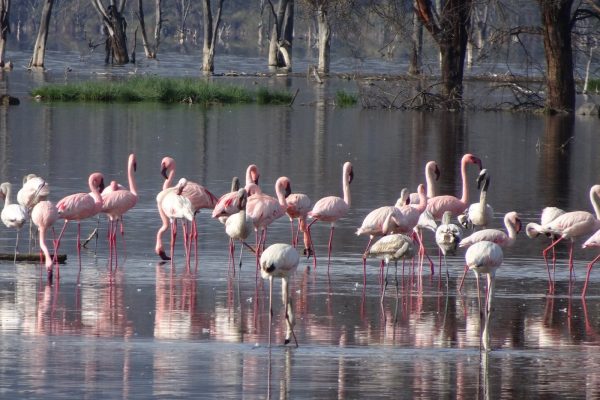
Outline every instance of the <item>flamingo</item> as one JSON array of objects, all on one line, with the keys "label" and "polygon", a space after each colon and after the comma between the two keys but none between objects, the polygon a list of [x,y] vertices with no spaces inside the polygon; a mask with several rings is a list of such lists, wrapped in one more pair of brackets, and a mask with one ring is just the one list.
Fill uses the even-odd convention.
[{"label": "flamingo", "polygon": [[[486,229],[475,232],[467,237],[463,238],[459,243],[459,247],[469,247],[476,243],[483,241],[487,241],[495,243],[501,247],[510,247],[514,244],[517,235],[521,229],[521,221],[519,215],[514,210],[506,214],[504,218],[504,222],[507,232],[497,229]],[[465,266],[465,270],[461,279],[458,290],[461,290],[465,277],[468,270],[468,266]]]},{"label": "flamingo", "polygon": [[557,237],[550,245],[544,249],[542,253],[547,267],[551,292],[553,285],[553,281],[550,276],[550,271],[547,259],[547,252],[555,247],[560,242],[565,239],[570,239],[569,262],[569,270],[571,275],[573,267],[573,241],[578,237],[590,235],[600,228],[600,205],[597,197],[600,196],[600,185],[595,185],[590,188],[589,196],[595,212],[595,216],[587,211],[575,211],[564,213],[550,222],[541,226],[538,232],[548,235],[552,235]]},{"label": "flamingo", "polygon": [[[239,194],[238,192],[240,188],[240,182],[238,176],[233,176],[231,184],[230,192],[223,194],[219,199],[213,210],[212,214],[212,218],[217,218],[222,224],[226,224],[225,223],[230,214],[221,212],[216,212],[217,208],[221,203],[226,201],[231,202],[237,200]],[[231,201],[227,200],[229,198],[233,199]]]},{"label": "flamingo", "polygon": [[[238,190],[238,198],[237,203],[239,210],[239,212],[228,217],[225,223],[225,230],[231,241],[239,240],[242,245],[240,252],[240,259],[239,264],[240,270],[242,265],[242,256],[243,246],[251,248],[245,241],[253,229],[252,219],[246,214],[246,207],[248,199],[248,195],[246,189],[243,188]],[[230,256],[233,261],[234,256],[233,252],[235,247],[231,246],[230,249]]]},{"label": "flamingo", "polygon": [[[345,162],[342,169],[343,173],[342,185],[343,189],[343,198],[335,196],[329,196],[319,199],[314,205],[311,211],[307,214],[313,218],[307,228],[310,235],[310,226],[318,220],[330,223],[330,233],[328,247],[328,273],[329,270],[332,246],[332,239],[336,221],[345,216],[350,208],[351,202],[350,185],[354,176],[352,163]],[[316,267],[316,256],[314,260]]]},{"label": "flamingo", "polygon": [[9,182],[5,182],[0,185],[0,195],[4,200],[4,206],[1,212],[0,217],[5,226],[9,228],[15,228],[17,233],[14,251],[14,263],[16,260],[18,249],[19,236],[20,230],[28,218],[28,210],[20,204],[12,202],[12,186]]},{"label": "flamingo", "polygon": [[[168,190],[162,197],[159,205],[161,213],[170,221],[171,231],[171,241],[170,246],[171,258],[171,262],[173,265],[174,246],[177,233],[177,219],[185,219],[191,222],[194,220],[195,213],[194,208],[189,198],[183,195],[183,193],[188,182],[185,178],[181,178],[176,186],[172,190]],[[186,226],[185,220],[182,222],[183,226],[184,238],[187,237]],[[185,254],[188,258],[187,265],[189,268],[189,251]]]},{"label": "flamingo", "polygon": [[80,224],[81,220],[92,217],[101,212],[103,203],[100,193],[104,188],[104,179],[102,173],[96,172],[90,175],[88,179],[89,193],[76,193],[62,198],[56,205],[60,218],[63,218],[65,221],[58,238],[55,251],[57,252],[64,232],[69,221],[77,221],[77,248],[79,260],[81,247]]},{"label": "flamingo", "polygon": [[[413,241],[409,236],[399,233],[384,236],[377,240],[368,250],[367,254],[369,257],[380,258],[384,260],[389,270],[389,262],[394,260],[397,269],[397,261],[401,259],[411,258],[415,255]],[[385,282],[381,298],[381,302],[383,302],[388,281],[387,280],[387,272],[386,270],[385,278]],[[386,219],[391,219],[392,215],[390,214]]]},{"label": "flamingo", "polygon": [[[310,257],[312,246],[311,239],[307,229],[306,219],[309,211],[311,210],[312,202],[308,195],[301,193],[292,193],[286,198],[287,206],[286,213],[290,220],[292,236],[292,245],[296,248],[298,240],[298,232],[302,232],[303,234],[304,249],[303,254]],[[298,230],[295,234],[294,225],[294,219],[298,219]]]},{"label": "flamingo", "polygon": [[117,183],[113,181],[108,192],[105,189],[102,193],[103,206],[102,207],[102,212],[108,215],[109,221],[109,248],[114,249],[116,254],[116,237],[117,223],[120,223],[121,230],[121,234],[124,240],[123,216],[126,212],[135,206],[138,200],[137,187],[134,174],[137,168],[136,156],[133,153],[128,156],[128,178],[129,190],[124,188],[119,190]]},{"label": "flamingo", "polygon": [[287,209],[287,203],[286,199],[291,193],[291,184],[289,178],[283,176],[278,178],[275,184],[275,189],[277,198],[264,194],[256,194],[249,197],[246,207],[247,215],[252,219],[256,235],[256,240],[257,262],[258,260],[258,255],[265,244],[267,227],[273,222],[284,215]]},{"label": "flamingo", "polygon": [[[210,209],[214,208],[219,199],[203,186],[191,181],[186,181],[182,195],[186,197],[190,200],[194,214],[194,218],[192,221],[192,229],[190,239],[194,239],[197,247],[197,229],[195,216],[201,209],[206,208]],[[170,157],[164,157],[161,162],[161,173],[165,180],[163,187],[163,191],[157,195],[157,203],[162,222],[162,224],[157,233],[155,251],[164,261],[169,259],[164,252],[162,244],[162,235],[168,228],[169,223],[168,218],[161,213],[160,203],[162,198],[165,194],[164,191],[170,188],[175,178],[176,166],[175,160]],[[184,239],[187,243],[187,238]]]},{"label": "flamingo", "polygon": [[[238,194],[239,186],[236,188],[233,187],[233,181],[232,183],[232,188],[230,192],[221,196],[215,205],[212,212],[212,218],[219,218],[226,217],[238,212],[238,207],[235,203],[238,198]],[[258,194],[262,193],[258,184],[260,175],[257,167],[255,164],[251,164],[247,167],[245,181],[245,188],[249,197],[254,194]]]},{"label": "flamingo", "polygon": [[[600,228],[590,237],[583,243],[582,248],[600,248]],[[590,276],[591,271],[593,266],[600,258],[600,253],[587,265],[587,271],[586,278],[584,286],[581,297],[585,298]]]},{"label": "flamingo", "polygon": [[22,206],[28,210],[30,210],[40,201],[46,200],[49,194],[49,187],[46,181],[42,178],[34,174],[24,175],[22,188],[17,193],[17,202]]},{"label": "flamingo", "polygon": [[465,213],[458,217],[459,220],[464,228],[472,227],[470,228],[481,227],[486,228],[492,220],[493,216],[493,208],[487,203],[487,193],[490,181],[489,174],[486,169],[482,169],[477,180],[477,186],[480,191],[480,199],[478,203],[474,203],[469,206]]},{"label": "flamingo", "polygon": [[461,160],[462,193],[461,199],[451,195],[442,195],[433,197],[428,200],[426,209],[433,217],[435,221],[441,221],[444,211],[451,211],[453,215],[457,215],[462,214],[469,204],[469,187],[466,169],[467,164],[474,164],[478,166],[480,170],[483,169],[481,160],[477,157],[471,154],[465,154]]},{"label": "flamingo", "polygon": [[[440,171],[436,162],[434,161],[430,161],[426,163],[425,170],[426,187],[427,193],[426,192],[427,199],[437,196],[437,188],[436,181],[438,181],[440,176]],[[410,193],[410,204],[419,204],[420,200],[418,192]]]},{"label": "flamingo", "polygon": [[448,282],[448,269],[446,261],[446,255],[455,255],[458,245],[462,238],[463,234],[462,228],[458,225],[451,222],[452,213],[450,211],[446,211],[443,216],[441,224],[437,228],[435,234],[435,241],[444,257],[444,262],[446,265],[446,277]]},{"label": "flamingo", "polygon": [[[547,224],[557,218],[561,215],[565,213],[565,211],[559,208],[555,207],[545,207],[542,211],[540,219],[540,224],[533,222],[528,223],[525,228],[525,232],[527,236],[531,239],[538,237],[541,233],[542,226]],[[556,263],[556,255],[555,248],[552,248],[552,261],[554,268]],[[559,237],[550,236],[551,241],[555,240]]]},{"label": "flamingo", "polygon": [[[391,229],[389,224],[393,221],[389,217],[392,215],[396,215],[396,219],[400,219],[399,208],[406,204],[409,197],[408,188],[402,188],[400,195],[394,206],[383,206],[369,212],[356,232],[357,236],[368,234],[369,236],[369,240],[363,254],[363,283],[366,284],[366,261],[367,255],[373,240],[378,237],[388,234]],[[388,224],[385,227],[386,220]],[[381,268],[383,269],[383,260]]]},{"label": "flamingo", "polygon": [[482,340],[485,351],[490,350],[489,335],[489,323],[492,307],[492,302],[494,291],[495,275],[496,271],[503,261],[503,253],[502,249],[498,244],[488,241],[481,241],[472,245],[467,251],[465,255],[465,259],[467,267],[474,272],[477,282],[477,291],[480,314],[481,316],[481,310],[479,280],[479,274],[487,274],[487,289],[485,313],[485,319],[484,328],[482,334]]},{"label": "flamingo", "polygon": [[260,258],[260,265],[261,275],[263,279],[269,279],[269,328],[268,335],[269,347],[271,344],[271,330],[273,310],[272,307],[272,298],[273,278],[278,277],[282,279],[282,297],[284,305],[286,328],[286,332],[284,344],[289,344],[292,335],[297,348],[298,346],[297,340],[293,330],[295,320],[293,310],[292,299],[289,293],[289,277],[297,268],[299,261],[299,255],[296,249],[288,244],[276,243],[269,246],[262,254]]},{"label": "flamingo", "polygon": [[[50,255],[45,239],[47,230],[50,228],[54,229],[53,224],[58,220],[59,216],[58,210],[55,204],[48,200],[38,201],[32,210],[31,215],[32,222],[38,228],[40,248],[44,256],[47,273],[48,282],[52,283],[53,269],[53,260]],[[56,255],[56,244],[53,240],[53,251]]]}]

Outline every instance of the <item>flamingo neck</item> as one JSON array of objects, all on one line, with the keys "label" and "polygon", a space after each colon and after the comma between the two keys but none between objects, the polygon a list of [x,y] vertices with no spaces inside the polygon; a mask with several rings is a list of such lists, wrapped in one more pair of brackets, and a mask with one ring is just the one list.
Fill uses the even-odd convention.
[{"label": "flamingo neck", "polygon": [[426,193],[427,198],[432,198],[436,196],[437,196],[437,191],[435,186],[434,171],[433,167],[431,164],[427,164],[426,173],[426,177],[427,195]]},{"label": "flamingo neck", "polygon": [[515,223],[507,216],[504,217],[504,222],[508,235],[511,244],[516,240],[517,232],[516,230]]},{"label": "flamingo neck", "polygon": [[276,188],[276,193],[278,201],[281,207],[282,207],[285,209],[287,209],[287,201],[285,195],[281,186],[279,183],[277,183]]},{"label": "flamingo neck", "polygon": [[[593,185],[590,191],[590,200],[593,206],[597,220],[600,220],[600,206],[598,197],[600,197],[600,185]],[[8,194],[7,197],[8,199]]]},{"label": "flamingo neck", "polygon": [[4,207],[8,206],[12,204],[12,200],[11,196],[12,190],[12,185],[9,183],[7,183],[3,185],[5,194],[4,205]]},{"label": "flamingo neck", "polygon": [[343,195],[344,201],[349,207],[351,204],[350,184],[348,182],[349,178],[345,172],[343,179]]},{"label": "flamingo neck", "polygon": [[172,167],[170,169],[169,167],[168,178],[164,181],[163,186],[163,190],[165,190],[171,187],[172,187],[174,179],[175,179],[175,169],[176,168]]},{"label": "flamingo neck", "polygon": [[89,185],[90,191],[90,195],[94,200],[96,208],[97,207],[102,207],[103,201],[98,189],[94,184],[93,180],[91,179],[90,178]]},{"label": "flamingo neck", "polygon": [[465,204],[468,204],[469,200],[469,186],[466,171],[467,160],[463,159],[461,163],[461,167],[462,189],[462,195],[460,200]]},{"label": "flamingo neck", "polygon": [[129,191],[136,196],[137,196],[137,187],[134,174],[134,164],[133,159],[131,159],[128,164],[128,175]]}]

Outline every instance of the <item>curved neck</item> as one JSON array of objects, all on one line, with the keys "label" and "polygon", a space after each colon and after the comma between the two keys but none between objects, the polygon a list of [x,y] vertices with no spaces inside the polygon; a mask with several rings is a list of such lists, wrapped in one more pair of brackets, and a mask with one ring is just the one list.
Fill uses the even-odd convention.
[{"label": "curved neck", "polygon": [[419,199],[419,203],[415,207],[416,210],[422,213],[426,209],[427,203],[427,197],[424,189],[421,184],[418,191]]},{"label": "curved neck", "polygon": [[275,187],[277,198],[279,203],[282,207],[287,208],[287,203],[285,195],[282,186],[278,180]]},{"label": "curved neck", "polygon": [[171,187],[175,178],[175,169],[174,167],[170,167],[168,170],[168,178],[164,181],[163,186],[163,190],[165,190]]},{"label": "curved neck", "polygon": [[[595,185],[591,188],[590,193],[590,200],[593,206],[597,220],[600,220],[600,206],[599,202],[600,192],[600,185]],[[7,197],[8,199],[8,194]]]},{"label": "curved neck", "polygon": [[134,172],[134,159],[130,157],[128,164],[128,173],[129,191],[135,195],[137,196],[137,186],[135,181]]},{"label": "curved neck", "polygon": [[507,216],[505,216],[504,219],[504,223],[509,237],[512,243],[516,239],[517,233],[515,225],[513,221]]},{"label": "curved neck", "polygon": [[485,209],[487,202],[487,190],[483,189],[482,189],[480,193],[480,205],[481,209]]},{"label": "curved neck", "polygon": [[12,186],[10,183],[6,183],[8,184],[3,185],[5,192],[4,207],[5,207],[12,204],[11,191],[12,193]]},{"label": "curved neck", "polygon": [[94,180],[91,176],[88,183],[89,184],[90,194],[94,200],[97,205],[99,204],[101,205],[103,201],[101,195],[100,195],[98,187],[96,187]]}]

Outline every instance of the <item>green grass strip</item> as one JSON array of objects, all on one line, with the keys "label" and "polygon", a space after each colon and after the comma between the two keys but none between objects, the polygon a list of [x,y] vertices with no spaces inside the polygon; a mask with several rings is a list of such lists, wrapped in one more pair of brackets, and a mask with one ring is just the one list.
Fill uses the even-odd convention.
[{"label": "green grass strip", "polygon": [[137,77],[120,81],[91,81],[75,83],[57,84],[49,84],[33,89],[31,95],[45,101],[102,102],[146,102],[177,103],[181,102],[207,104],[230,104],[249,103],[270,104],[289,104],[293,97],[290,93],[283,91],[275,91],[263,88],[253,91],[241,86],[210,82],[198,79],[186,78]]}]

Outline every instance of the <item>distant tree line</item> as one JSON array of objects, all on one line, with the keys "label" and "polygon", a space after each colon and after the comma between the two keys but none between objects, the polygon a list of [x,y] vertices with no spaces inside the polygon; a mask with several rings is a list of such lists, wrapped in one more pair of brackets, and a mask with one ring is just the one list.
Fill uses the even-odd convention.
[{"label": "distant tree line", "polygon": [[[452,108],[461,107],[465,69],[484,63],[505,64],[508,71],[517,64],[544,76],[546,81],[545,107],[550,111],[573,113],[575,105],[575,74],[582,70],[585,81],[595,73],[593,59],[600,32],[600,0],[499,0],[495,1],[473,0],[149,0],[0,0],[0,65],[6,64],[6,48],[32,48],[31,68],[43,67],[46,48],[86,51],[101,48],[105,53],[105,62],[119,64],[135,62],[137,46],[142,46],[145,58],[157,58],[161,52],[169,52],[169,57],[177,57],[170,51],[176,48],[184,51],[202,49],[199,69],[208,74],[214,73],[214,60],[219,51],[259,52],[271,68],[292,71],[294,52],[315,60],[315,74],[321,77],[329,73],[332,56],[350,55],[357,58],[380,57],[400,62],[408,61],[408,67],[399,67],[398,74],[417,76],[439,71],[440,96]],[[440,60],[433,68],[423,60]]]}]

